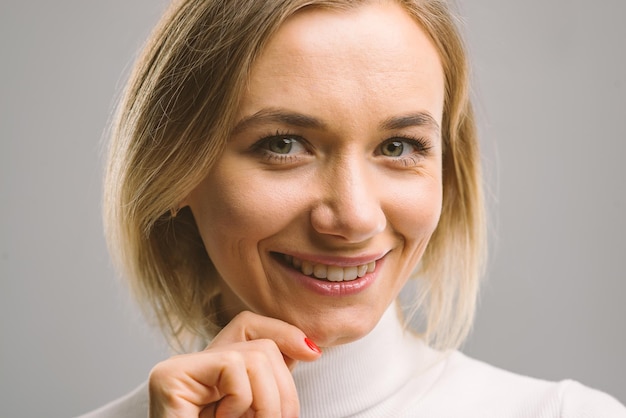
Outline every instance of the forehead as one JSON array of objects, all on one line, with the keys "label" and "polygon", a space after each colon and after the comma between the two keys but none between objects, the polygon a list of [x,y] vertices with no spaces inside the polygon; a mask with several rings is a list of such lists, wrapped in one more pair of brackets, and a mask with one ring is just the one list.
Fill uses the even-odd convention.
[{"label": "forehead", "polygon": [[329,55],[339,52],[355,60],[380,57],[380,52],[391,59],[394,55],[407,53],[407,46],[412,45],[413,52],[424,52],[413,55],[409,58],[422,60],[430,53],[434,54],[433,59],[438,60],[437,53],[425,32],[403,7],[393,2],[363,4],[347,9],[332,9],[320,7],[306,8],[286,20],[275,35],[267,48],[267,53],[278,52],[275,48],[278,43],[280,49],[294,53]]},{"label": "forehead", "polygon": [[289,18],[272,37],[253,66],[242,111],[253,102],[271,101],[275,98],[301,100],[327,100],[338,99],[355,103],[371,102],[380,99],[382,93],[395,96],[398,101],[424,101],[423,105],[441,111],[443,103],[444,78],[439,56],[429,37],[413,18],[400,6],[393,2],[363,5],[346,10],[339,10],[324,8],[307,8]]}]

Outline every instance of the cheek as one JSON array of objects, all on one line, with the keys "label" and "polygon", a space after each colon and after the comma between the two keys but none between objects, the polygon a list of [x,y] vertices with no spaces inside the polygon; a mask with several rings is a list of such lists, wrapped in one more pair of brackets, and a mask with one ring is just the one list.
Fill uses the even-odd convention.
[{"label": "cheek", "polygon": [[437,227],[441,213],[442,205],[442,191],[441,184],[435,180],[419,187],[415,185],[397,190],[393,200],[393,208],[387,211],[389,225],[394,232],[403,242],[403,248],[399,255],[396,273],[397,277],[408,279],[414,271],[425,251],[432,235]]},{"label": "cheek", "polygon": [[227,170],[226,172],[218,168],[193,192],[192,209],[206,247],[211,256],[214,252],[235,251],[240,254],[256,247],[259,241],[281,231],[298,212],[298,189],[281,187],[269,179],[265,179],[257,172],[253,172]]},{"label": "cheek", "polygon": [[390,189],[391,196],[389,200],[390,204],[387,208],[388,220],[395,231],[413,242],[410,244],[420,244],[432,234],[436,228],[441,214],[442,204],[442,188],[441,183],[437,178],[426,180],[422,179],[418,182],[409,182],[403,185],[397,185]]}]

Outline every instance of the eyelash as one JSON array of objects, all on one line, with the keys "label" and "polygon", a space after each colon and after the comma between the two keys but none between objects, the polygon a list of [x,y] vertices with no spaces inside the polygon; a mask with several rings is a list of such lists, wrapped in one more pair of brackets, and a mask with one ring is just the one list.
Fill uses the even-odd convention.
[{"label": "eyelash", "polygon": [[[403,167],[412,167],[418,165],[419,161],[429,154],[432,146],[428,139],[421,137],[401,136],[403,137],[392,137],[381,142],[377,149],[376,155],[383,157],[387,157],[391,163]],[[295,140],[303,147],[307,154],[312,154],[309,150],[310,146],[308,142],[302,137],[287,131],[278,130],[273,133],[264,135],[252,145],[252,151],[264,158],[267,162],[275,164],[288,164],[297,162],[302,158],[302,154],[279,154],[268,149],[270,141],[282,138]],[[416,151],[404,156],[392,157],[384,156],[381,151],[382,147],[392,142],[400,142],[404,144],[408,144],[413,147]]]},{"label": "eyelash", "polygon": [[301,155],[283,154],[279,154],[268,149],[269,143],[272,140],[281,138],[297,140],[304,149],[310,154],[308,151],[309,146],[306,140],[299,135],[293,134],[288,131],[282,131],[278,130],[271,134],[265,135],[255,143],[252,145],[252,151],[262,156],[268,162],[276,164],[287,164],[297,162],[301,157]]},{"label": "eyelash", "polygon": [[380,144],[378,148],[379,149],[378,154],[382,156],[381,148],[387,144],[394,142],[399,142],[411,145],[416,151],[404,156],[400,156],[396,158],[389,157],[393,163],[401,166],[402,167],[411,167],[415,166],[425,157],[429,155],[432,148],[431,142],[427,139],[422,137],[416,137],[405,136],[401,137],[395,137],[387,139]]}]

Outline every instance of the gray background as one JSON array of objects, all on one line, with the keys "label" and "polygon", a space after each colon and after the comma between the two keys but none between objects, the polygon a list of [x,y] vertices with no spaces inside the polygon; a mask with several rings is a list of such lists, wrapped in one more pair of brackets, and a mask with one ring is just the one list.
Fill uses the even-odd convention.
[{"label": "gray background", "polygon": [[[464,0],[461,7],[473,60],[491,212],[491,259],[474,333],[464,349],[471,355],[516,372],[549,379],[572,378],[609,392],[626,403],[626,276],[623,265],[626,254],[626,163],[626,33],[624,0],[604,0],[597,2],[540,0]],[[65,417],[84,412],[125,393],[145,379],[150,368],[168,352],[158,334],[145,325],[110,266],[103,239],[100,213],[102,137],[116,96],[135,53],[164,8],[165,0],[47,1],[2,1],[0,5],[0,310],[0,417]]]}]

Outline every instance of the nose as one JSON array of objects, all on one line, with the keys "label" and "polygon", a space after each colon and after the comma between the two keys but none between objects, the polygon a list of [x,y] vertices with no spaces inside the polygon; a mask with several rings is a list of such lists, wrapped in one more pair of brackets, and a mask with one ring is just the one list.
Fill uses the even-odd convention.
[{"label": "nose", "polygon": [[375,168],[370,166],[366,160],[355,158],[338,158],[337,161],[325,167],[318,178],[321,191],[319,198],[311,212],[311,223],[316,232],[328,236],[339,238],[344,242],[353,243],[364,242],[386,229],[387,220],[380,200],[381,192],[377,179]]}]

